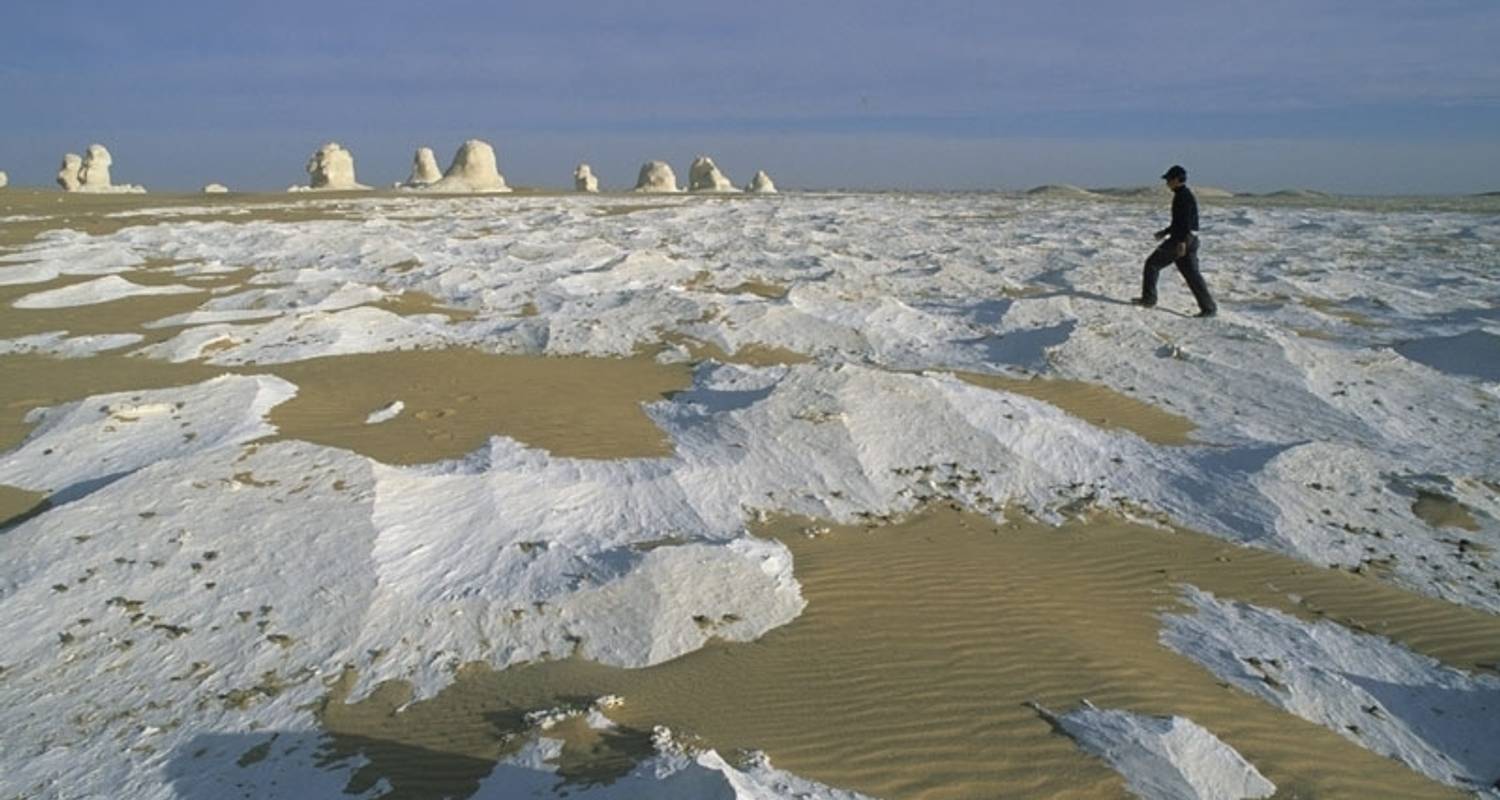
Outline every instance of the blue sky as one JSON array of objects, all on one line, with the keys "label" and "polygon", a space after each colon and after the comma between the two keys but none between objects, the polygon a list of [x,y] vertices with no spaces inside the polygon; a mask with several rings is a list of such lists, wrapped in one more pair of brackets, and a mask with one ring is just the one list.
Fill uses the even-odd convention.
[{"label": "blue sky", "polygon": [[1019,188],[1050,181],[1093,185],[1150,183],[1171,162],[1187,163],[1197,182],[1250,190],[1303,186],[1364,193],[1500,191],[1500,3],[1494,0],[1197,2],[914,2],[815,0],[746,3],[652,2],[235,2],[8,0],[0,15],[0,165],[16,183],[49,183],[62,153],[103,141],[115,153],[115,178],[162,188],[194,188],[211,180],[245,188],[278,189],[303,180],[303,161],[323,140],[339,140],[354,151],[362,180],[381,185],[405,176],[415,146],[431,145],[444,163],[463,138],[480,137],[496,144],[506,177],[514,184],[564,186],[578,160],[592,162],[608,187],[628,185],[641,161],[662,157],[682,169],[695,153],[708,152],[739,182],[763,167],[785,185],[806,187]]}]

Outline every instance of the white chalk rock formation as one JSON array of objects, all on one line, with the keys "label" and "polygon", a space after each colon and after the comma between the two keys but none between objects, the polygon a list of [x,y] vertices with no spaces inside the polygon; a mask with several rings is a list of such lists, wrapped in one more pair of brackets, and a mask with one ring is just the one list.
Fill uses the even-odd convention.
[{"label": "white chalk rock formation", "polygon": [[1058,730],[1073,739],[1080,748],[1105,760],[1123,776],[1132,795],[1155,800],[1247,800],[1271,797],[1277,788],[1237,752],[1211,732],[1183,716],[1150,716],[1121,710],[1096,708],[1085,699],[1081,708],[1060,716],[1035,703],[1027,703]]},{"label": "white chalk rock formation", "polygon": [[328,142],[318,149],[310,158],[306,166],[310,179],[307,187],[292,187],[293,191],[313,190],[324,191],[355,190],[364,190],[370,187],[358,183],[355,174],[354,160],[351,152],[336,142]]},{"label": "white chalk rock formation", "polygon": [[218,183],[211,183],[204,186],[202,190],[204,194],[213,194],[226,193],[230,190],[225,185]]},{"label": "white chalk rock formation", "polygon": [[58,184],[65,192],[73,192],[78,190],[80,186],[79,173],[82,167],[82,158],[74,153],[65,153],[61,166],[56,178]]},{"label": "white chalk rock formation", "polygon": [[419,147],[414,155],[411,173],[403,185],[407,187],[418,187],[425,186],[438,182],[442,177],[434,152],[430,147]]},{"label": "white chalk rock formation", "polygon": [[691,163],[689,177],[689,186],[691,192],[735,192],[739,191],[708,156],[700,155]]},{"label": "white chalk rock formation", "polygon": [[754,175],[751,182],[746,187],[745,191],[752,193],[774,194],[778,192],[774,183],[768,174],[763,170],[759,170]]},{"label": "white chalk rock formation", "polygon": [[439,180],[423,188],[436,192],[511,192],[498,170],[495,151],[489,143],[476,139],[469,139],[461,145],[448,169]]},{"label": "white chalk rock formation", "polygon": [[1097,197],[1097,194],[1086,189],[1070,184],[1048,184],[1028,189],[1025,194],[1032,197],[1051,198],[1088,198]]},{"label": "white chalk rock formation", "polygon": [[595,193],[599,191],[598,180],[596,176],[592,173],[590,165],[586,163],[580,163],[575,169],[574,176],[575,190],[580,192]]},{"label": "white chalk rock formation", "polygon": [[634,191],[639,192],[662,193],[673,193],[682,191],[677,185],[675,174],[668,163],[653,160],[642,165]]},{"label": "white chalk rock formation", "polygon": [[4,171],[0,171],[0,188],[5,188],[8,184],[8,176]]},{"label": "white chalk rock formation", "polygon": [[57,179],[58,184],[67,192],[104,193],[142,193],[146,190],[140,186],[125,184],[116,186],[112,183],[110,171],[112,157],[104,145],[90,144],[83,158],[73,153],[65,154]]}]

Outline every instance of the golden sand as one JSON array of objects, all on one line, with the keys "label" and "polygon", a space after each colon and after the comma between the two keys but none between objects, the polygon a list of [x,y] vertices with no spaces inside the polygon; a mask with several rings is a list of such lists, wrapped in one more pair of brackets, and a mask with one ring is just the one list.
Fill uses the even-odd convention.
[{"label": "golden sand", "polygon": [[1103,385],[1073,380],[1046,378],[1023,379],[959,371],[956,377],[978,386],[1024,395],[1051,404],[1072,415],[1105,429],[1126,429],[1152,443],[1171,446],[1193,444],[1189,435],[1197,427],[1189,420],[1113,390]]},{"label": "golden sand", "polygon": [[1455,499],[1446,495],[1425,491],[1419,491],[1417,499],[1413,503],[1411,508],[1415,515],[1434,528],[1447,527],[1470,531],[1479,530],[1479,526],[1470,509]]},{"label": "golden sand", "polygon": [[203,381],[229,371],[223,368],[199,364],[174,364],[156,360],[120,355],[101,355],[80,359],[60,359],[38,355],[2,355],[0,359],[0,453],[19,445],[33,426],[25,421],[25,416],[33,409],[75,401],[91,395],[185,385]]},{"label": "golden sand", "polygon": [[[1106,516],[1056,527],[1018,520],[1000,524],[973,514],[938,507],[886,528],[837,527],[809,539],[810,519],[777,519],[758,532],[782,539],[793,551],[808,606],[802,617],[752,643],[718,643],[657,667],[624,671],[574,659],[495,671],[471,665],[439,696],[394,713],[410,697],[400,684],[389,684],[363,703],[344,704],[347,680],[332,694],[321,719],[337,741],[372,758],[365,774],[391,778],[403,797],[435,797],[479,780],[487,763],[514,746],[496,738],[524,730],[523,713],[618,693],[627,702],[609,715],[622,725],[620,748],[661,723],[728,754],[739,748],[766,750],[776,765],[806,777],[886,798],[1122,797],[1124,784],[1103,762],[1082,753],[1022,703],[1032,699],[1056,710],[1072,709],[1084,697],[1103,707],[1191,717],[1237,748],[1289,797],[1457,797],[1461,795],[1328,731],[1218,682],[1209,672],[1157,644],[1160,614],[1179,611],[1178,586],[1188,582],[1223,596],[1375,631],[1464,669],[1500,660],[1500,619],[1401,591],[1371,579],[1234,546],[1198,533],[1149,529]],[[588,773],[589,749],[569,741],[579,772]]]},{"label": "golden sand", "polygon": [[712,360],[722,363],[761,367],[768,366],[803,364],[813,362],[813,357],[784,348],[757,343],[749,343],[741,346],[733,352],[728,352],[716,344],[675,333],[662,335],[664,343],[683,346],[695,361]]},{"label": "golden sand", "polygon": [[0,532],[6,528],[24,521],[45,511],[49,506],[46,500],[46,494],[0,484]]},{"label": "golden sand", "polygon": [[[435,351],[403,351],[318,358],[262,368],[298,385],[297,396],[273,409],[269,419],[281,431],[277,438],[298,439],[352,450],[386,463],[409,464],[462,456],[481,446],[491,435],[502,434],[559,456],[585,458],[653,457],[671,455],[671,444],[640,407],[691,384],[687,365],[661,365],[648,358],[560,358],[497,355],[471,350]],[[369,425],[365,420],[372,413],[399,399],[404,411],[389,421]]]},{"label": "golden sand", "polygon": [[390,295],[377,302],[375,306],[402,316],[409,316],[427,314],[440,314],[447,317],[450,322],[458,322],[470,320],[475,316],[474,312],[446,305],[428,293],[412,290],[407,290],[395,295]]},{"label": "golden sand", "polygon": [[[171,193],[131,194],[93,194],[27,189],[9,189],[0,194],[0,216],[43,217],[0,224],[0,252],[31,242],[42,232],[55,229],[71,229],[93,235],[106,235],[128,227],[158,224],[162,222],[213,221],[240,223],[255,221],[291,222],[350,219],[352,214],[339,208],[337,201],[374,196],[369,193],[320,193],[315,197],[271,193],[222,195]],[[161,215],[108,216],[112,214],[135,212],[144,209],[162,209],[168,212]],[[178,208],[223,209],[224,213],[171,213]]]},{"label": "golden sand", "polygon": [[713,272],[701,270],[684,284],[685,288],[698,291],[713,291],[728,294],[750,294],[764,299],[777,300],[784,299],[789,293],[789,289],[783,285],[761,280],[747,280],[730,287],[719,288],[714,285]]},{"label": "golden sand", "polygon": [[1338,301],[1315,297],[1304,297],[1299,300],[1303,305],[1325,314],[1332,316],[1359,327],[1381,327],[1382,324],[1357,311],[1343,307]]}]

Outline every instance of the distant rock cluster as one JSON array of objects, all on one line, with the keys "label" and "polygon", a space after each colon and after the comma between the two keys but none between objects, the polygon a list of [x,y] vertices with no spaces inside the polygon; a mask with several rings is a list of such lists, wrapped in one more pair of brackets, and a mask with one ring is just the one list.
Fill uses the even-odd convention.
[{"label": "distant rock cluster", "polygon": [[[709,193],[735,193],[740,192],[709,156],[699,155],[690,165],[688,190],[692,192]],[[665,161],[647,161],[641,168],[634,191],[650,193],[682,192],[677,185],[675,173]],[[776,193],[775,185],[764,171],[757,172],[754,178],[744,191],[766,194]]]},{"label": "distant rock cluster", "polygon": [[112,158],[108,150],[101,144],[90,144],[82,157],[74,153],[65,153],[57,178],[58,183],[66,192],[97,193],[145,193],[145,188],[128,184],[116,185],[112,183],[110,170]]},{"label": "distant rock cluster", "polygon": [[400,189],[441,193],[502,193],[511,191],[498,169],[497,159],[493,146],[483,140],[469,139],[460,146],[446,172],[439,173],[434,151],[428,147],[419,147],[414,154],[411,173],[406,181],[396,185]]},{"label": "distant rock cluster", "polygon": [[[503,193],[512,191],[499,170],[495,147],[481,139],[469,139],[460,146],[446,171],[440,172],[433,148],[424,146],[416,149],[408,179],[391,185],[394,189],[438,193]],[[141,186],[112,183],[110,171],[113,162],[109,151],[103,145],[91,144],[82,156],[74,153],[65,154],[55,180],[65,192],[125,193],[146,191]],[[328,141],[315,150],[306,162],[307,184],[288,187],[289,192],[370,190],[370,186],[358,182],[353,153],[337,141]],[[739,189],[708,155],[698,155],[689,166],[687,191],[698,193],[733,193],[776,194],[777,187],[765,170],[758,170],[748,184]],[[642,165],[633,191],[645,193],[683,193],[672,167],[666,161],[650,160]],[[601,182],[588,163],[579,163],[572,174],[574,190],[583,193],[599,193]],[[201,187],[204,194],[228,193],[228,187],[215,181]],[[0,187],[7,185],[7,175],[0,171]]]}]

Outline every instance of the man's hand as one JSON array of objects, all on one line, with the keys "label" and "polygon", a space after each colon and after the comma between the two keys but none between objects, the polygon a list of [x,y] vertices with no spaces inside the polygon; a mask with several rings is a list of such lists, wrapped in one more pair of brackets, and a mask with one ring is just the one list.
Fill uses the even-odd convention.
[{"label": "man's hand", "polygon": [[1168,233],[1167,231],[1159,231],[1154,234],[1154,238],[1158,241],[1162,240],[1167,237]]},{"label": "man's hand", "polygon": [[1176,252],[1176,257],[1181,258],[1187,254],[1187,242],[1181,242],[1176,247],[1175,254]]}]

